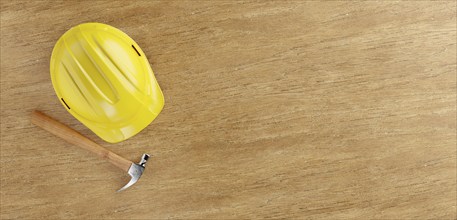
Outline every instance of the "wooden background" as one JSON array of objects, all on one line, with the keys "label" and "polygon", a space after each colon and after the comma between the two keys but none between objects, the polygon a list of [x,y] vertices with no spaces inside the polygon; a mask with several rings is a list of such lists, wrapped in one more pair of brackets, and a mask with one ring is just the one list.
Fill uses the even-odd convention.
[{"label": "wooden background", "polygon": [[[456,219],[456,1],[244,1],[66,1],[60,2],[38,1],[1,1],[1,219],[70,219],[173,219],[301,218],[414,219],[423,218]],[[166,98],[165,108],[158,118],[140,134],[120,144],[106,144],[67,113],[54,94],[49,75],[49,60],[53,46],[59,37],[72,26],[89,21],[107,23],[125,31],[141,46],[151,63]],[[137,160],[144,151],[154,155],[140,182],[122,194],[114,192],[129,180],[124,172],[84,151],[69,144],[30,124],[29,115],[33,109],[39,109],[72,127],[111,150],[132,160]]]}]

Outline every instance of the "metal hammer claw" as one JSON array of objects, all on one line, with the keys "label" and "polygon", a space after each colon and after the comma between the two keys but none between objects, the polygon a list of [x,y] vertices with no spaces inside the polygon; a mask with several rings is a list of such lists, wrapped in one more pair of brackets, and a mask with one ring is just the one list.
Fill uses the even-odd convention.
[{"label": "metal hammer claw", "polygon": [[137,182],[141,176],[145,168],[146,163],[150,156],[147,154],[143,154],[139,163],[136,164],[112,152],[90,140],[74,130],[50,117],[39,111],[34,111],[32,114],[32,123],[65,140],[68,142],[92,152],[96,154],[102,158],[107,160],[114,165],[126,172],[131,176],[131,180],[123,187],[116,192],[119,192],[128,188]]}]

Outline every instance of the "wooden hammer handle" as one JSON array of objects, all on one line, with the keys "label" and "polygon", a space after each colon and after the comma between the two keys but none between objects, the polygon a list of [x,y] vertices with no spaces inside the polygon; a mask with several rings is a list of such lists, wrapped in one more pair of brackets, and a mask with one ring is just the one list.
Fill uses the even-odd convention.
[{"label": "wooden hammer handle", "polygon": [[33,111],[31,119],[32,123],[57,136],[65,140],[70,143],[92,152],[96,154],[102,158],[107,160],[116,166],[123,170],[127,172],[131,166],[132,162],[108,150],[87,138],[82,135],[76,131],[61,123],[43,113],[39,111]]}]

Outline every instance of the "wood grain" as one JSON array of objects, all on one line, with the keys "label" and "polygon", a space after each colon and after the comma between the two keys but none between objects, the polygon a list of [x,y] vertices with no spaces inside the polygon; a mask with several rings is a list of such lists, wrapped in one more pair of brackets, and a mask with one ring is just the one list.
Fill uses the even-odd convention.
[{"label": "wood grain", "polygon": [[[1,219],[225,219],[256,218],[391,219],[456,219],[456,1],[193,1],[177,0],[173,1],[1,1]],[[49,60],[53,46],[59,37],[72,26],[89,21],[106,23],[121,29],[135,39],[147,56],[165,95],[165,108],[156,120],[137,136],[118,144],[106,144],[65,111],[54,94],[49,74]],[[126,174],[82,149],[77,148],[31,124],[29,116],[34,109],[41,110],[122,156],[136,162],[144,151],[153,155],[143,176],[137,184],[123,193],[114,192],[129,179]]]}]

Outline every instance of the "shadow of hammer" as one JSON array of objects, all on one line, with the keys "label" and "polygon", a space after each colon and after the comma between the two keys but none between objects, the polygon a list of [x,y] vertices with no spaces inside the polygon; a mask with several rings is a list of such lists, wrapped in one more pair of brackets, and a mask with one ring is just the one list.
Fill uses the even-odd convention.
[{"label": "shadow of hammer", "polygon": [[149,158],[149,154],[143,154],[140,162],[136,164],[112,152],[90,140],[74,130],[39,111],[33,111],[31,119],[32,123],[65,140],[70,143],[92,152],[105,159],[114,165],[122,170],[127,172],[131,176],[131,180],[123,187],[116,192],[122,191],[128,188],[137,182],[141,176],[145,168],[146,163]]}]

